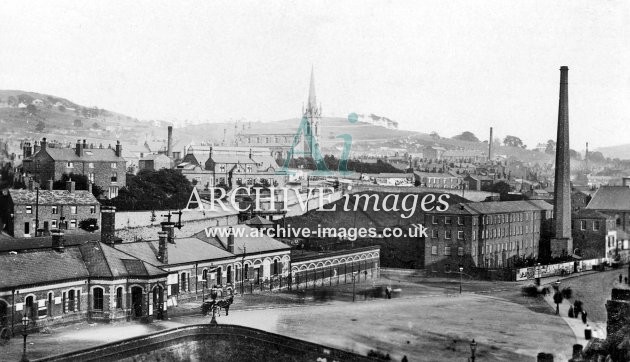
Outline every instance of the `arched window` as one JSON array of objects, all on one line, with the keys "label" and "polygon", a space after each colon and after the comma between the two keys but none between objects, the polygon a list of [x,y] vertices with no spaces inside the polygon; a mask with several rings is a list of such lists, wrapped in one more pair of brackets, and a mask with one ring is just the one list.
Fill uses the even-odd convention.
[{"label": "arched window", "polygon": [[75,311],[75,292],[74,290],[70,290],[69,292],[68,290],[68,311],[71,312]]},{"label": "arched window", "polygon": [[244,266],[244,271],[243,275],[244,279],[248,279],[248,272],[249,266],[250,265],[246,264]]},{"label": "arched window", "polygon": [[54,298],[53,292],[49,292],[48,294],[47,307],[47,314],[49,317],[53,316],[53,312]]},{"label": "arched window", "polygon": [[208,285],[208,270],[206,269],[204,269],[202,273],[202,277],[204,285],[204,287],[207,287]]},{"label": "arched window", "polygon": [[94,288],[93,291],[93,309],[96,310],[103,310],[103,294],[104,292],[102,288]]},{"label": "arched window", "polygon": [[37,314],[36,313],[36,306],[35,301],[33,296],[28,296],[25,301],[25,313],[31,321],[31,324],[35,319]]},{"label": "arched window", "polygon": [[122,287],[118,287],[116,290],[116,308],[121,309],[123,308],[123,289]]},{"label": "arched window", "polygon": [[279,274],[278,261],[279,260],[274,260],[273,269],[273,275],[277,275]]}]

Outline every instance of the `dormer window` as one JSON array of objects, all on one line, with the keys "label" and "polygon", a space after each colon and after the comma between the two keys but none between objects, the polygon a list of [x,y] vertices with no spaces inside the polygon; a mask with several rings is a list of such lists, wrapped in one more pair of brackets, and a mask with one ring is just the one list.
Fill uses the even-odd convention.
[{"label": "dormer window", "polygon": [[73,162],[67,162],[66,167],[69,168],[73,168],[74,166]]}]

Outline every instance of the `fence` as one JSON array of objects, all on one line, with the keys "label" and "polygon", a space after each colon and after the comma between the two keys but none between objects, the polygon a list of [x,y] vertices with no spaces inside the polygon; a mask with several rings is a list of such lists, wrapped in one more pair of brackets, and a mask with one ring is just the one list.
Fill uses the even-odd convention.
[{"label": "fence", "polygon": [[573,262],[569,262],[546,265],[541,265],[517,269],[516,278],[517,281],[521,281],[531,279],[558,276],[562,276],[583,271],[592,270],[594,266],[601,264],[602,259],[590,259],[586,260],[582,260]]}]

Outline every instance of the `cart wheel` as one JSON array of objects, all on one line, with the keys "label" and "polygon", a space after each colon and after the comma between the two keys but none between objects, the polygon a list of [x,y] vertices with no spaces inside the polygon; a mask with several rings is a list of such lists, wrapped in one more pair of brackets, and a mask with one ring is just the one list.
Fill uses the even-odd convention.
[{"label": "cart wheel", "polygon": [[1,329],[0,330],[0,344],[4,344],[8,342],[11,337],[11,334],[9,329],[7,328],[3,328]]}]

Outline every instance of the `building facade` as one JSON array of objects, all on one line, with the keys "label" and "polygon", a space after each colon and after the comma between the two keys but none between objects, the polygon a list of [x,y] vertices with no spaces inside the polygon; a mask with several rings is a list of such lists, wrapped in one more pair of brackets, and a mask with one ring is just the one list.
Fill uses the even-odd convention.
[{"label": "building facade", "polygon": [[32,176],[35,180],[41,184],[45,183],[49,180],[61,180],[63,174],[77,174],[86,176],[90,182],[101,187],[105,192],[105,196],[109,198],[116,197],[120,188],[126,186],[126,162],[122,155],[122,147],[119,141],[114,148],[89,148],[86,141],[78,140],[74,148],[49,147],[44,137],[40,144],[39,150],[30,157],[24,159],[23,164],[24,173],[28,176]]}]

